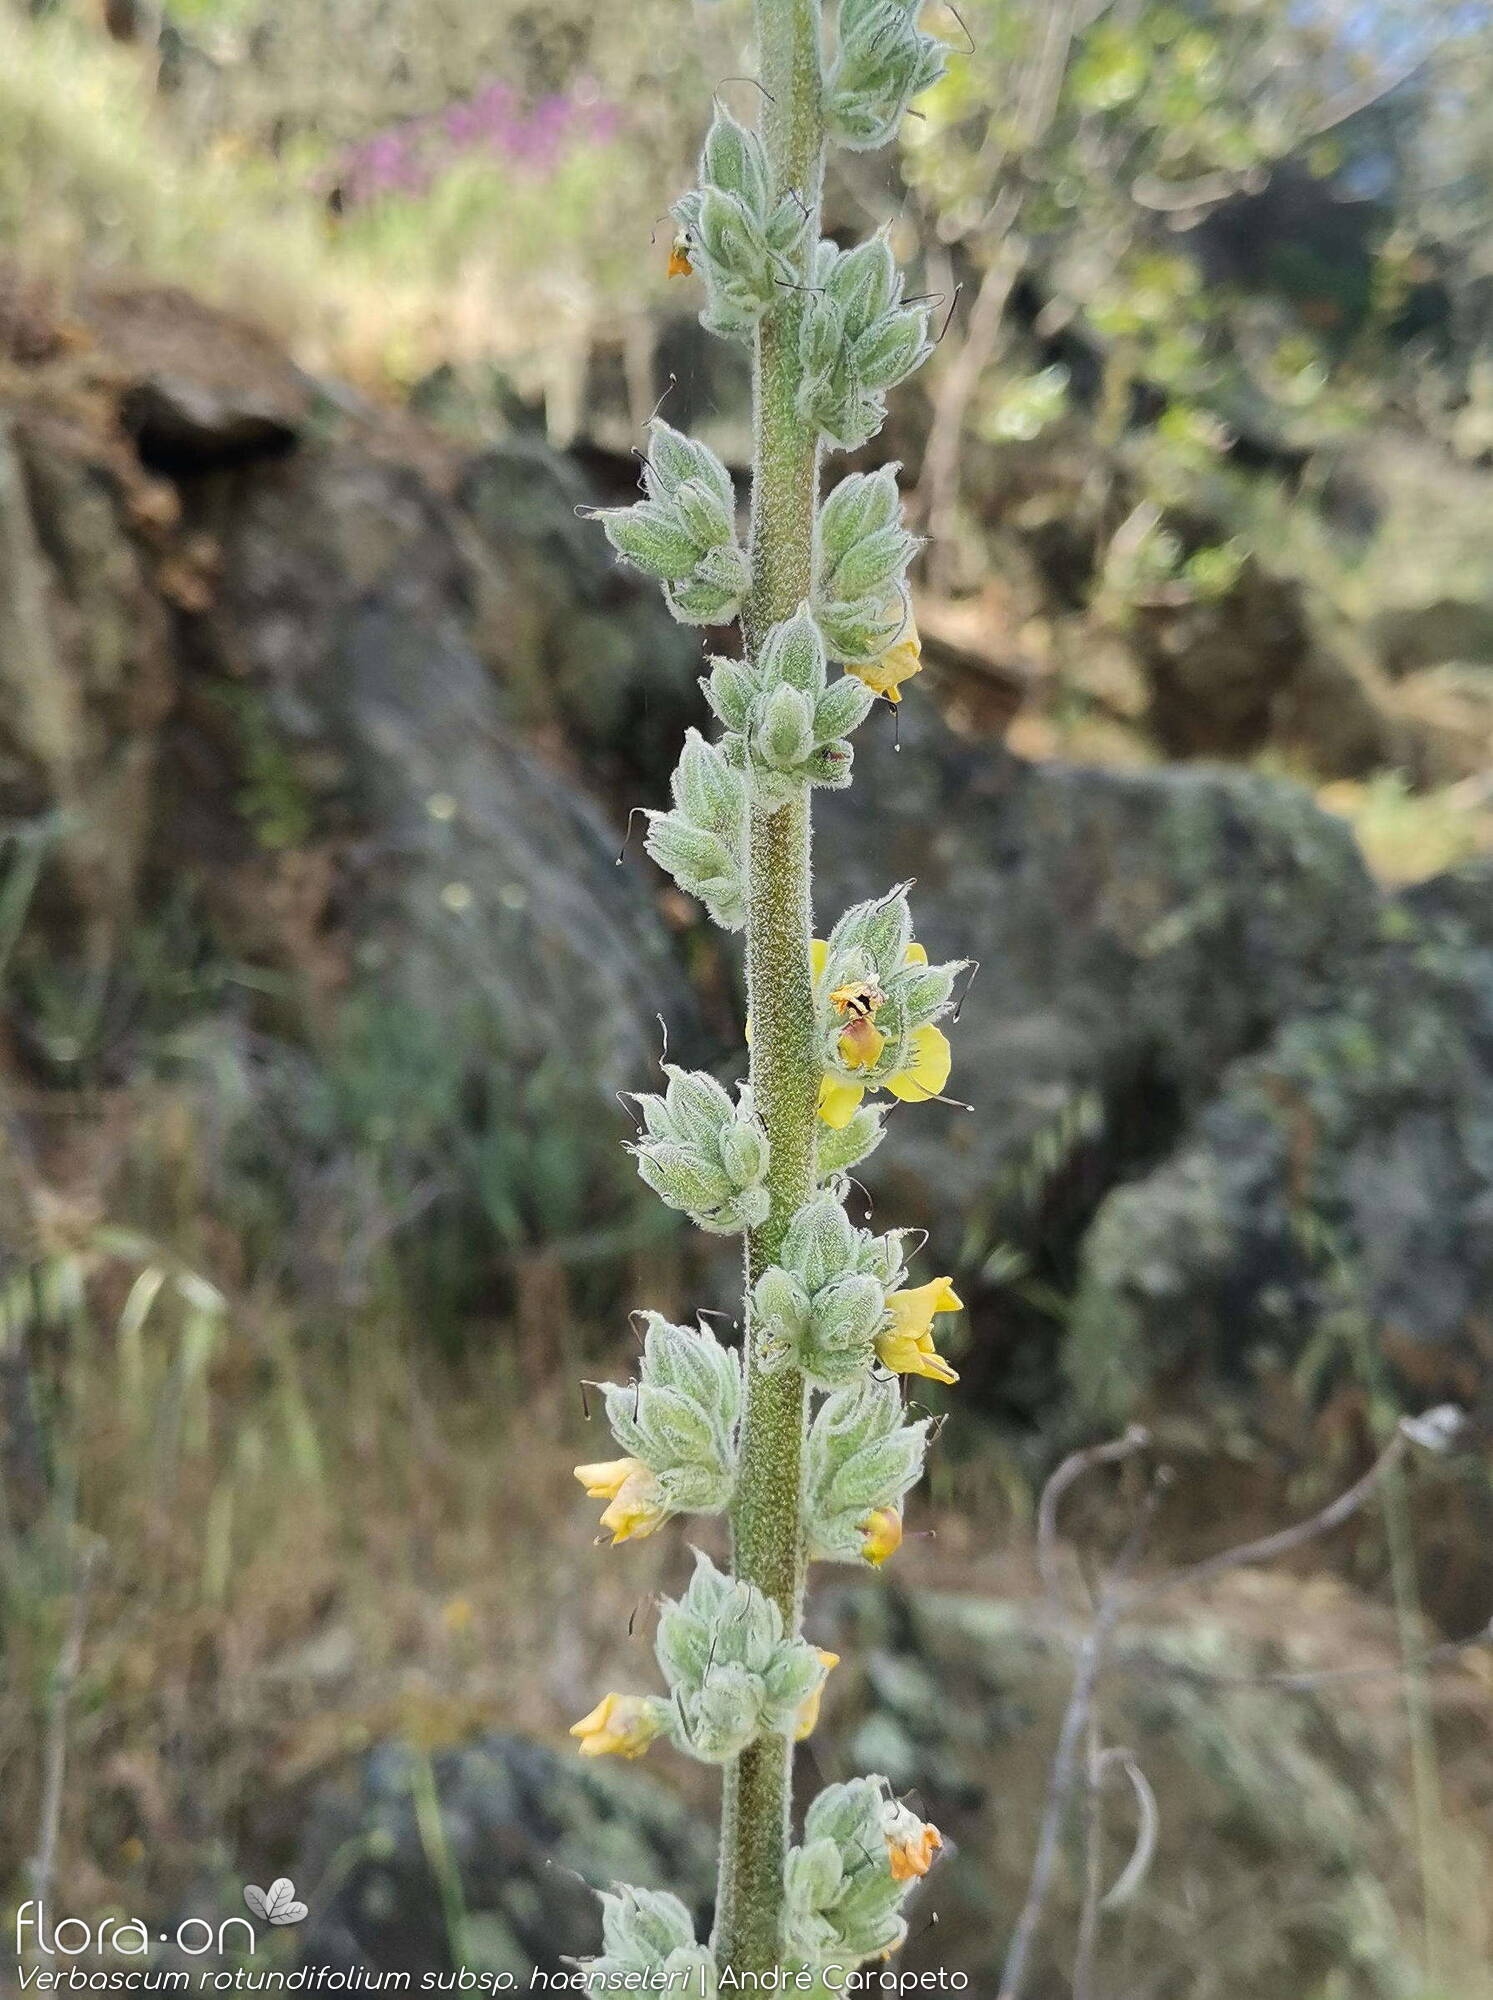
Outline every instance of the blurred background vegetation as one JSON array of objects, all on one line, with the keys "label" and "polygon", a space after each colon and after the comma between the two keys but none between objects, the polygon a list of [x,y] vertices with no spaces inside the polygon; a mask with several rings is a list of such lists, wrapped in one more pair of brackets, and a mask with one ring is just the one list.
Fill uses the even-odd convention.
[{"label": "blurred background vegetation", "polygon": [[[66,1910],[225,1914],[262,1870],[292,1872],[312,1903],[311,1963],[527,1967],[585,1947],[594,1915],[575,1878],[687,1870],[700,1828],[644,1780],[583,1779],[548,1750],[603,1674],[646,1675],[651,1593],[679,1581],[667,1535],[595,1577],[567,1466],[596,1442],[562,1384],[627,1368],[629,1308],[729,1309],[736,1274],[640,1197],[619,1142],[660,1049],[729,1071],[740,1061],[735,960],[625,840],[631,808],[658,802],[696,698],[699,646],[610,563],[576,509],[630,488],[642,423],[657,405],[746,468],[746,366],[701,336],[667,250],[712,91],[750,115],[750,21],[743,1],[0,0],[0,1328],[1,1878]],[[826,216],[842,234],[880,225],[940,307],[941,346],[886,433],[927,543],[917,600],[929,667],[902,730],[870,729],[857,791],[822,814],[822,908],[917,874],[934,948],[978,957],[955,1082],[978,1109],[894,1132],[867,1183],[922,1226],[970,1304],[961,1393],[889,1603],[829,1578],[818,1618],[850,1638],[822,1760],[888,1768],[961,1837],[915,1957],[988,1977],[1023,1887],[1066,1666],[1028,1558],[1035,1494],[1062,1450],[1140,1416],[1178,1470],[1156,1557],[1198,1555],[1322,1504],[1408,1411],[1448,1397],[1471,1413],[1466,1440],[1289,1572],[1203,1591],[1139,1634],[1108,1699],[1162,1794],[1163,1844],[1146,1890],[1106,1936],[1107,2000],[1476,2000],[1492,1991],[1493,1678],[1478,1646],[1414,1662],[1487,1626],[1493,1573],[1493,12],[1472,0],[964,0],[926,10],[956,53],[894,154],[834,160]],[[1035,1990],[1066,1997],[1074,1908],[1063,1909]],[[1094,1503],[1076,1529],[1102,1546],[1118,1509]],[[1270,1675],[1356,1673],[1284,1692]]]}]

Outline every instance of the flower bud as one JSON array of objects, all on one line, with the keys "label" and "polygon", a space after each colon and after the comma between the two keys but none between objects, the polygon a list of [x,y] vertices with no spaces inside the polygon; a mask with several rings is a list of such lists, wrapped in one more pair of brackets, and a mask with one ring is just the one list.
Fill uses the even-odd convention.
[{"label": "flower bud", "polygon": [[896,482],[897,466],[889,464],[870,474],[850,474],[839,482],[822,504],[816,525],[821,571],[827,572],[863,537],[893,525],[900,519],[900,499]]},{"label": "flower bud", "polygon": [[813,708],[807,697],[796,688],[786,683],[778,683],[768,694],[749,738],[749,746],[754,756],[771,770],[789,776],[813,754],[816,747]]},{"label": "flower bud", "polygon": [[870,598],[853,601],[816,601],[816,613],[831,656],[844,663],[876,693],[888,692],[869,671],[874,664],[884,660],[889,650],[898,643],[910,620],[905,595],[900,593],[878,603]]},{"label": "flower bud", "polygon": [[753,1320],[760,1329],[770,1366],[791,1358],[813,1384],[833,1391],[865,1379],[875,1361],[875,1341],[886,1320],[886,1289],[902,1277],[901,1231],[882,1238],[852,1227],[836,1194],[826,1191],[802,1206],[789,1223],[776,1264],[762,1273],[752,1291]]},{"label": "flower bud", "polygon": [[[707,1329],[676,1326],[656,1313],[648,1312],[639,1379],[628,1385],[608,1384],[604,1388],[607,1418],[614,1436],[630,1457],[611,1465],[577,1467],[576,1474],[594,1496],[616,1494],[601,1524],[615,1529],[614,1508],[625,1525],[615,1531],[615,1540],[648,1533],[672,1512],[721,1513],[732,1501],[737,1473],[737,1429],[742,1401],[739,1356],[723,1347]],[[649,1507],[656,1516],[640,1526],[632,1526],[629,1508]]]},{"label": "flower bud", "polygon": [[730,1762],[762,1733],[792,1734],[806,1705],[822,1686],[828,1667],[818,1651],[804,1641],[786,1637],[779,1608],[752,1584],[723,1576],[703,1553],[697,1552],[695,1573],[682,1599],[663,1604],[655,1647],[659,1664],[670,1686],[673,1709],[672,1734],[677,1744],[705,1762]]},{"label": "flower bud", "polygon": [[822,638],[807,606],[802,604],[793,617],[772,627],[763,643],[757,665],[759,679],[769,694],[779,683],[811,696],[825,687],[826,671]]},{"label": "flower bud", "polygon": [[849,150],[872,150],[890,143],[910,102],[942,77],[946,60],[944,44],[920,32],[916,25],[917,7],[903,4],[903,0],[840,0],[837,53],[825,83],[825,123],[830,137]]},{"label": "flower bud", "polygon": [[632,1986],[713,2000],[717,1990],[713,1956],[707,1948],[696,1943],[692,1916],[679,1899],[669,1893],[624,1886],[602,1893],[603,1953],[582,1963],[583,1970],[613,1987]]},{"label": "flower bud", "polygon": [[826,275],[825,282],[829,297],[839,309],[848,339],[854,343],[866,329],[890,311],[901,295],[901,276],[884,230],[838,255]]},{"label": "flower bud", "polygon": [[874,1151],[884,1136],[883,1114],[878,1106],[862,1105],[841,1129],[822,1128],[818,1136],[817,1163],[820,1182],[827,1182],[858,1165]]},{"label": "flower bud", "polygon": [[757,683],[751,668],[743,662],[717,657],[711,661],[711,672],[701,683],[713,712],[728,731],[740,733],[746,730]]},{"label": "flower bud", "polygon": [[709,487],[734,516],[736,497],[730,474],[716,454],[706,445],[676,430],[660,417],[654,417],[649,425],[650,445],[644,468],[644,484],[653,499],[670,500],[684,482],[693,480]]},{"label": "flower bud", "polygon": [[675,804],[668,814],[649,810],[645,846],[650,855],[673,876],[681,889],[703,900],[713,919],[728,931],[745,926],[747,795],[743,776],[731,766],[721,749],[690,729],[671,786]]},{"label": "flower bud", "polygon": [[690,577],[704,549],[672,513],[659,506],[646,502],[628,508],[603,510],[599,517],[611,545],[631,564],[666,583]]},{"label": "flower bud", "polygon": [[907,1859],[922,1859],[938,1842],[936,1831],[917,1822],[918,1831],[889,1815],[904,1812],[889,1796],[885,1779],[861,1778],[823,1790],[806,1815],[803,1842],[790,1850],[785,1876],[784,1950],[814,1966],[852,1965],[868,1958],[885,1956],[904,1940],[907,1928],[900,1912],[911,1873],[897,1873]]},{"label": "flower bud", "polygon": [[668,1704],[657,1698],[609,1693],[584,1717],[572,1726],[569,1733],[578,1739],[581,1756],[618,1755],[629,1760],[641,1757],[656,1738],[665,1732],[672,1720]]},{"label": "flower bud", "polygon": [[[815,1414],[807,1443],[805,1481],[805,1516],[810,1554],[817,1560],[878,1565],[900,1541],[900,1503],[922,1473],[928,1420],[904,1424],[901,1398],[896,1382],[887,1378],[867,1378],[826,1398]],[[896,1517],[895,1540],[887,1517]]]},{"label": "flower bud", "polygon": [[708,484],[693,478],[680,483],[675,492],[672,503],[676,515],[688,532],[699,553],[731,543],[734,533],[734,512]]},{"label": "flower bud", "polygon": [[745,553],[735,542],[703,551],[687,581],[666,584],[664,594],[669,609],[678,622],[705,625],[728,623],[736,618],[750,582],[750,567]]},{"label": "flower bud", "polygon": [[833,566],[825,578],[826,594],[834,600],[850,601],[869,598],[880,604],[899,593],[908,564],[919,543],[896,523],[867,533],[851,545]]},{"label": "flower bud", "polygon": [[[735,1106],[722,1086],[702,1073],[689,1073],[666,1063],[668,1089],[662,1097],[650,1093],[637,1099],[647,1135],[631,1148],[641,1176],[668,1205],[688,1213],[701,1229],[727,1235],[756,1226],[765,1220],[771,1203],[766,1186],[766,1139],[752,1109],[750,1091],[742,1086]],[[722,1147],[723,1135],[737,1126],[749,1127],[761,1141],[760,1150],[745,1148],[733,1140],[729,1162]],[[737,1169],[761,1162],[761,1170],[744,1176]]]},{"label": "flower bud", "polygon": [[769,177],[761,143],[755,134],[742,126],[718,103],[701,158],[701,181],[737,197],[759,222],[767,222],[769,207]]},{"label": "flower bud", "polygon": [[822,743],[849,736],[864,720],[874,703],[874,694],[863,682],[849,674],[841,677],[820,695],[813,712],[813,727],[816,738]]},{"label": "flower bud", "polygon": [[890,311],[869,325],[851,346],[851,363],[862,383],[877,391],[887,391],[899,385],[921,367],[934,349],[927,337],[928,308],[921,305]]}]

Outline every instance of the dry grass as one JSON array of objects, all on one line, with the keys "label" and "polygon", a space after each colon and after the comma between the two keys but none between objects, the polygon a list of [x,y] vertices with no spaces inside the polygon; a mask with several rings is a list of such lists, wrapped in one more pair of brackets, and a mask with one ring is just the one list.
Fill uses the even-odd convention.
[{"label": "dry grass", "polygon": [[[461,1367],[435,1362],[415,1335],[376,1321],[292,1330],[281,1313],[250,1300],[220,1311],[211,1293],[145,1244],[92,1228],[51,1249],[38,1294],[12,1295],[11,1323],[35,1357],[52,1415],[60,1475],[49,1511],[3,1547],[9,1686],[0,1708],[0,1761],[9,1801],[0,1871],[14,1882],[34,1843],[39,1814],[39,1723],[70,1613],[75,1556],[86,1540],[102,1543],[72,1709],[58,1893],[73,1908],[171,1909],[230,1871],[235,1852],[279,1853],[288,1868],[309,1788],[373,1742],[398,1737],[431,1751],[488,1729],[524,1730],[554,1742],[605,1686],[654,1688],[652,1599],[680,1583],[686,1559],[677,1529],[613,1557],[593,1548],[594,1509],[580,1499],[568,1468],[605,1448],[558,1358],[496,1326]],[[1345,1696],[1390,1785],[1404,1748],[1392,1615],[1330,1579],[1240,1576],[1167,1614],[1236,1636],[1241,1653],[1280,1640],[1294,1665],[1382,1669]],[[1020,1520],[1026,1498],[1015,1475],[985,1453],[960,1476],[957,1512],[941,1501],[915,1509],[896,1582],[1018,1604],[1036,1594]],[[1447,1751],[1447,1814],[1435,1859],[1446,1880],[1455,2000],[1485,2000],[1486,1910],[1473,1881],[1488,1859],[1489,1681],[1474,1664],[1441,1687],[1438,1712]],[[1024,1740],[1003,1778],[1008,1816],[1033,1823],[1042,1782],[1041,1742]],[[1414,1912],[1414,1856],[1407,1850],[1381,1890],[1401,1913]],[[668,1757],[669,1775],[710,1811],[711,1774]],[[1002,1835],[1002,1897],[1023,1844]],[[631,1350],[619,1347],[595,1372],[625,1375]],[[694,1533],[720,1553],[716,1524],[694,1524]]]}]

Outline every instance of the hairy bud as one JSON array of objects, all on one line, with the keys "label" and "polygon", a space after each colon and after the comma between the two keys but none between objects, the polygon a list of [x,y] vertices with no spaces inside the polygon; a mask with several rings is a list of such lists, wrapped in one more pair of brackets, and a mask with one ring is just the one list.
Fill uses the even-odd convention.
[{"label": "hairy bud", "polygon": [[778,1607],[753,1585],[723,1576],[705,1554],[696,1552],[696,1570],[682,1599],[663,1604],[655,1649],[670,1690],[674,1711],[673,1738],[680,1748],[708,1763],[728,1763],[762,1733],[793,1734],[803,1705],[821,1688],[828,1668],[819,1652],[805,1641],[787,1637]]},{"label": "hairy bud", "polygon": [[637,1381],[626,1385],[608,1384],[604,1390],[607,1418],[619,1446],[654,1474],[661,1503],[670,1512],[719,1513],[730,1504],[736,1480],[738,1423],[741,1403],[740,1363],[736,1352],[723,1348],[708,1330],[676,1326],[656,1313],[648,1311],[642,1360]]},{"label": "hairy bud", "polygon": [[847,737],[866,718],[875,696],[851,675],[828,684],[824,641],[806,605],[794,617],[772,628],[753,662],[714,661],[706,688],[707,698],[730,733],[724,751],[743,773],[754,804],[774,813],[810,785],[839,789],[850,783],[853,752]]},{"label": "hairy bud", "polygon": [[601,1955],[582,1962],[583,1969],[615,1985],[639,1976],[655,1984],[658,1990],[688,1993],[709,2000],[716,1991],[714,1960],[709,1948],[696,1943],[693,1920],[683,1903],[670,1893],[625,1886],[602,1892],[603,1942]]},{"label": "hairy bud", "polygon": [[937,82],[945,70],[945,45],[920,31],[916,24],[922,0],[841,0],[838,16],[838,50],[826,81],[824,101],[826,127],[830,137],[849,150],[873,150],[890,143],[912,99]]},{"label": "hairy bud", "polygon": [[907,1930],[900,1910],[911,1880],[893,1873],[893,1835],[901,1832],[893,1817],[903,1812],[890,1797],[885,1778],[865,1777],[826,1788],[811,1805],[805,1819],[804,1841],[787,1856],[784,1949],[811,1965],[848,1964],[887,1955],[903,1941]]},{"label": "hairy bud", "polygon": [[667,1089],[663,1095],[650,1094],[638,1098],[645,1134],[632,1148],[641,1177],[669,1206],[685,1212],[707,1233],[730,1234],[760,1225],[769,1212],[770,1198],[765,1184],[768,1160],[767,1140],[753,1109],[750,1088],[740,1085],[735,1105],[722,1085],[702,1072],[688,1072],[666,1063]]},{"label": "hairy bud", "polygon": [[693,729],[687,732],[684,749],[670,785],[675,804],[670,812],[649,811],[645,845],[650,855],[671,874],[680,888],[704,902],[713,920],[728,932],[742,929],[746,920],[746,856],[748,805],[746,781],[721,751]]},{"label": "hairy bud", "polygon": [[933,351],[927,336],[930,303],[903,301],[901,277],[884,234],[845,252],[826,238],[816,247],[815,290],[801,321],[799,348],[801,373],[797,408],[806,421],[814,423],[831,446],[855,450],[877,432],[885,417],[885,393],[907,378]]},{"label": "hairy bud", "polygon": [[836,1193],[827,1190],[802,1206],[788,1225],[776,1264],[761,1273],[751,1298],[769,1367],[791,1359],[816,1386],[835,1390],[864,1380],[875,1362],[875,1338],[885,1323],[887,1295],[905,1274],[900,1230],[879,1238],[852,1226]]},{"label": "hairy bud", "polygon": [[894,1380],[872,1378],[826,1398],[818,1409],[808,1439],[806,1473],[806,1523],[810,1555],[817,1559],[844,1563],[875,1562],[867,1547],[870,1520],[883,1510],[897,1509],[922,1472],[928,1422],[903,1423],[901,1395]]},{"label": "hairy bud", "polygon": [[661,582],[670,612],[683,623],[723,624],[737,617],[750,580],[749,563],[735,539],[735,492],[729,473],[711,450],[655,418],[650,427],[650,449],[643,476],[646,499],[629,507],[600,510],[597,516],[611,544],[624,560]]}]

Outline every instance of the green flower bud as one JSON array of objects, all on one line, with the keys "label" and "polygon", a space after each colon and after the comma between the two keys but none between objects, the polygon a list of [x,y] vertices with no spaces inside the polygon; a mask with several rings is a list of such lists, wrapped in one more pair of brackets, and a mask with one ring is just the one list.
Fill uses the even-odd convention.
[{"label": "green flower bud", "polygon": [[752,753],[770,769],[782,774],[790,774],[814,753],[815,746],[813,707],[807,696],[791,685],[780,683],[767,695],[750,740]]},{"label": "green flower bud", "polygon": [[769,691],[779,682],[810,696],[824,689],[826,678],[825,658],[822,639],[807,606],[803,604],[793,618],[772,627],[764,642],[758,663],[758,676],[763,688]]},{"label": "green flower bud", "polygon": [[842,0],[838,16],[838,49],[826,81],[824,104],[828,135],[850,150],[867,150],[882,147],[893,138],[910,101],[942,77],[946,60],[945,45],[917,30],[917,9],[895,0]]},{"label": "green flower bud", "polygon": [[884,391],[896,387],[922,366],[934,349],[927,337],[928,309],[922,305],[889,312],[874,322],[856,339],[851,349],[851,363],[860,381],[873,390]]},{"label": "green flower bud", "polygon": [[829,296],[840,312],[848,341],[855,344],[863,332],[889,312],[901,295],[901,276],[885,233],[879,232],[858,245],[839,254],[825,277]]},{"label": "green flower bud", "polygon": [[900,499],[896,477],[900,467],[893,462],[870,474],[850,474],[841,480],[822,503],[816,525],[820,571],[827,578],[843,557],[864,537],[897,524],[900,519]]},{"label": "green flower bud", "polygon": [[937,1832],[891,1798],[884,1778],[863,1778],[826,1788],[812,1804],[805,1821],[803,1842],[790,1851],[785,1876],[784,1950],[811,1965],[850,1965],[891,1952],[907,1935],[900,1908],[913,1881],[924,1872],[941,1841]]},{"label": "green flower bud", "polygon": [[598,516],[609,541],[624,559],[645,572],[665,582],[680,581],[692,575],[703,548],[670,510],[647,501],[629,508],[603,510]]},{"label": "green flower bud", "polygon": [[770,181],[762,146],[756,135],[742,126],[718,103],[701,160],[701,182],[737,197],[760,223],[768,221]]},{"label": "green flower bud", "polygon": [[863,722],[875,701],[875,695],[865,684],[852,676],[841,676],[820,695],[813,712],[814,733],[821,742],[846,737]]},{"label": "green flower bud", "polygon": [[859,538],[836,560],[825,579],[826,595],[837,600],[871,599],[879,605],[900,594],[906,567],[919,543],[897,523],[871,531]]},{"label": "green flower bud", "polygon": [[728,1763],[762,1733],[791,1733],[803,1705],[823,1683],[827,1665],[806,1641],[786,1637],[780,1612],[755,1586],[723,1576],[703,1553],[697,1552],[695,1573],[682,1599],[663,1604],[656,1641],[657,1658],[670,1688],[674,1714],[672,1733],[677,1745],[707,1763]]},{"label": "green flower bud", "polygon": [[881,658],[897,641],[907,626],[906,590],[890,598],[877,601],[863,599],[852,602],[822,601],[816,603],[816,615],[830,655],[838,661],[853,664],[870,664]]},{"label": "green flower bud", "polygon": [[711,673],[701,684],[712,709],[727,730],[740,733],[746,730],[753,700],[757,690],[757,680],[751,668],[743,662],[717,657],[711,663]]},{"label": "green flower bud", "polygon": [[846,346],[843,322],[834,300],[815,294],[810,299],[801,322],[799,340],[800,362],[806,376],[827,382],[837,374]]},{"label": "green flower bud", "polygon": [[736,496],[731,476],[722,462],[709,447],[676,430],[661,418],[654,417],[649,425],[650,447],[644,470],[644,483],[652,498],[669,501],[684,482],[692,480],[709,488],[734,519]]},{"label": "green flower bud", "polygon": [[817,1166],[821,1183],[828,1182],[858,1165],[874,1151],[884,1136],[884,1118],[882,1110],[875,1105],[864,1104],[855,1113],[849,1122],[838,1130],[822,1125],[817,1138]]},{"label": "green flower bud", "polygon": [[658,1990],[700,1996],[700,2000],[711,2000],[717,1991],[713,1955],[695,1941],[693,1921],[684,1904],[671,1894],[626,1886],[601,1893],[603,1917],[603,1948],[600,1956],[582,1962],[584,1970],[618,1986],[630,1975],[656,1978]]},{"label": "green flower bud", "polygon": [[750,581],[750,568],[744,552],[734,543],[706,550],[695,565],[688,580],[666,584],[664,593],[666,602],[673,616],[682,623],[709,625],[728,623],[737,618]]},{"label": "green flower bud", "polygon": [[646,1136],[632,1147],[641,1178],[670,1206],[685,1212],[706,1232],[728,1234],[758,1226],[766,1217],[771,1203],[766,1186],[767,1142],[753,1109],[750,1091],[742,1086],[737,1104],[713,1078],[665,1064],[668,1087],[663,1097],[651,1093],[638,1098]]},{"label": "green flower bud", "polygon": [[815,1415],[806,1449],[805,1513],[810,1553],[815,1559],[846,1563],[865,1562],[866,1522],[878,1511],[897,1508],[921,1475],[929,1421],[904,1424],[900,1392],[894,1380],[870,1378],[825,1398]]},{"label": "green flower bud", "polygon": [[683,481],[676,489],[672,501],[676,517],[687,531],[700,553],[732,542],[734,535],[733,513],[709,485],[697,479]]},{"label": "green flower bud", "polygon": [[884,1323],[888,1287],[902,1277],[901,1231],[881,1239],[852,1226],[836,1193],[826,1191],[801,1207],[790,1222],[776,1264],[762,1273],[752,1293],[753,1314],[774,1364],[790,1358],[816,1386],[834,1390],[865,1379],[875,1360],[874,1340]]}]

